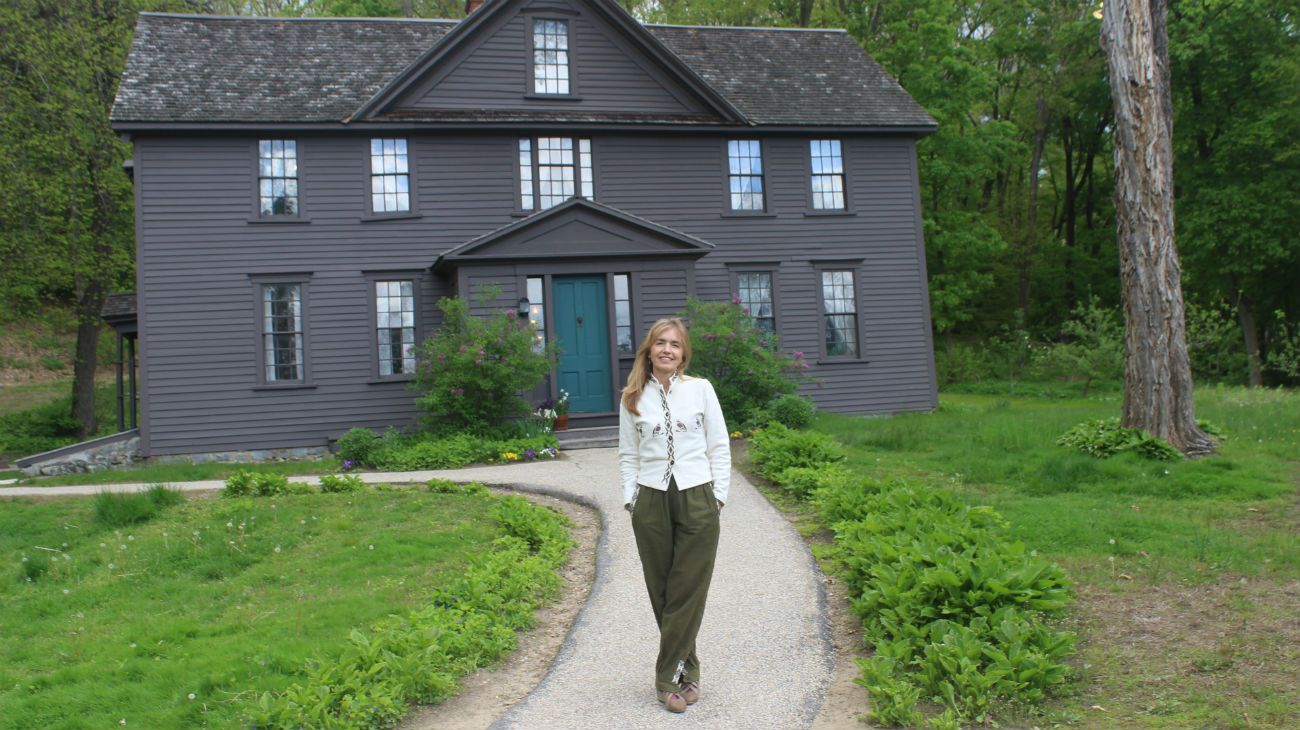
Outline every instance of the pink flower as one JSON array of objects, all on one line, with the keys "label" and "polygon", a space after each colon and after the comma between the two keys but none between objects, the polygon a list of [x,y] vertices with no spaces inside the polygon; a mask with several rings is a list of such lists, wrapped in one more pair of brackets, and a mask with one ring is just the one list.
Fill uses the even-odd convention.
[{"label": "pink flower", "polygon": [[736,304],[740,304],[741,300],[740,296],[738,294],[733,297],[733,303]]},{"label": "pink flower", "polygon": [[507,308],[506,313],[507,315],[512,317],[517,316],[517,314],[516,309],[512,308]]},{"label": "pink flower", "polygon": [[477,366],[481,366],[483,364],[483,360],[481,359],[476,359],[475,361],[475,365]]}]

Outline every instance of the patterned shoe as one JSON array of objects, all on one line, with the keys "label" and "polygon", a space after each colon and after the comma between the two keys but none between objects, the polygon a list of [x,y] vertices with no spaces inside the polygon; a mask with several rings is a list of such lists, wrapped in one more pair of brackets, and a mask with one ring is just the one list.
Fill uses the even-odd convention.
[{"label": "patterned shoe", "polygon": [[657,694],[659,701],[665,705],[667,710],[674,713],[683,713],[687,708],[687,701],[679,694],[675,692],[662,691],[658,691]]},{"label": "patterned shoe", "polygon": [[680,685],[680,693],[687,705],[692,705],[699,701],[700,695],[700,686],[699,682],[691,682]]}]

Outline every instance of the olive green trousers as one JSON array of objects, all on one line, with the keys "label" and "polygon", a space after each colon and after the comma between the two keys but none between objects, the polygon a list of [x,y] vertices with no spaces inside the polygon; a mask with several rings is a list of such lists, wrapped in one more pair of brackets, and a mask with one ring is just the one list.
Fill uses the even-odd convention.
[{"label": "olive green trousers", "polygon": [[700,666],[696,651],[696,638],[702,622],[719,539],[719,509],[710,483],[679,491],[674,478],[666,492],[644,487],[639,488],[632,515],[632,525],[654,616],[660,630],[660,644],[655,673],[656,688],[661,691],[678,691],[680,683],[699,682]]}]

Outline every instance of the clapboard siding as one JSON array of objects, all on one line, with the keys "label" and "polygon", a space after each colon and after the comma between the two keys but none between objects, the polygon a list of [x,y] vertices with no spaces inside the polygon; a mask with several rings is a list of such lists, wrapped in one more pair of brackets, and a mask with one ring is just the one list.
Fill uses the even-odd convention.
[{"label": "clapboard siding", "polygon": [[[490,284],[500,290],[494,301],[473,306],[480,313],[515,306],[523,276],[564,272],[525,263],[466,267],[446,278],[428,269],[440,253],[519,219],[514,212],[515,133],[409,133],[415,192],[413,218],[368,220],[368,137],[363,134],[298,135],[302,223],[260,223],[254,219],[256,136],[137,136],[138,288],[142,348],[147,369],[142,400],[148,454],[167,454],[322,444],[352,427],[409,426],[417,419],[413,393],[400,382],[375,382],[369,274],[402,271],[419,281],[419,333],[426,336],[438,324],[437,297],[459,293],[472,298]],[[912,140],[899,137],[844,136],[851,212],[847,215],[807,215],[807,136],[763,135],[748,129],[745,137],[762,139],[769,209],[762,216],[734,216],[725,211],[725,135],[593,134],[598,201],[715,244],[714,250],[694,264],[636,262],[603,266],[633,274],[635,339],[656,319],[679,311],[688,295],[729,300],[732,268],[752,261],[772,270],[776,278],[778,331],[784,350],[805,352],[818,382],[803,389],[825,409],[849,412],[884,412],[933,408],[935,399]],[[259,389],[257,277],[273,275],[306,283],[309,388]],[[818,268],[830,261],[846,262],[856,273],[862,361],[818,363],[823,329]],[[631,361],[618,361],[624,378]]]},{"label": "clapboard siding", "polygon": [[477,109],[544,110],[665,114],[701,113],[703,106],[676,83],[664,75],[650,59],[641,58],[642,52],[631,47],[612,27],[588,13],[570,16],[540,14],[544,17],[568,17],[571,24],[570,72],[577,98],[568,100],[553,98],[529,98],[533,81],[527,73],[531,31],[525,14],[533,11],[526,7],[485,37],[483,43],[463,49],[443,61],[444,69],[419,83],[397,100],[393,108],[424,110]]}]

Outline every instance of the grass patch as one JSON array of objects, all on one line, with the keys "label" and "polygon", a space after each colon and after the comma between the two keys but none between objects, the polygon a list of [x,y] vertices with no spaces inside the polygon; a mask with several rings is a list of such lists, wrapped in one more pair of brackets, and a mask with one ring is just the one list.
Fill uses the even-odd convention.
[{"label": "grass patch", "polygon": [[[502,533],[490,516],[496,500],[485,495],[398,491],[201,500],[170,506],[148,521],[117,529],[100,526],[92,500],[11,501],[0,512],[0,675],[0,728],[115,726],[124,718],[130,727],[239,726],[259,692],[280,692],[305,679],[308,658],[340,656],[349,644],[349,631],[425,606],[431,593],[458,576]],[[22,557],[47,556],[38,580],[27,582]]]},{"label": "grass patch", "polygon": [[23,478],[17,486],[51,486],[97,484],[147,483],[171,483],[208,480],[223,480],[241,471],[268,474],[281,474],[286,476],[328,474],[338,472],[339,462],[332,456],[319,459],[249,464],[213,463],[193,464],[187,463],[165,464],[150,464],[96,472],[44,477]]},{"label": "grass patch", "polygon": [[1075,583],[1080,599],[1070,616],[1081,636],[1075,697],[1055,701],[1032,724],[1063,722],[1096,728],[1300,727],[1300,689],[1293,677],[1300,656],[1300,629],[1293,620],[1295,602],[1300,599],[1300,502],[1300,392],[1216,387],[1197,390],[1197,415],[1221,429],[1226,437],[1217,455],[1194,461],[1156,462],[1129,453],[1101,461],[1056,445],[1056,438],[1083,420],[1113,417],[1121,406],[1118,393],[1084,399],[1051,394],[1036,398],[945,392],[935,413],[859,419],[820,413],[814,425],[846,445],[846,470],[884,482],[900,479],[957,494],[969,505],[991,506],[1009,522],[1009,535],[1047,559],[1062,565]]},{"label": "grass patch", "polygon": [[[13,459],[38,453],[78,442],[77,432],[79,425],[71,415],[71,383],[65,381],[55,384],[7,386],[0,390],[5,396],[5,402],[15,406],[11,411],[0,402],[0,459]],[[116,433],[115,386],[111,384],[98,384],[95,393],[95,404],[100,436]]]}]

